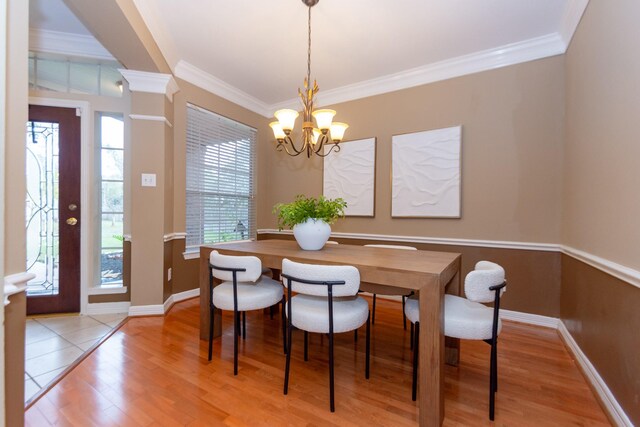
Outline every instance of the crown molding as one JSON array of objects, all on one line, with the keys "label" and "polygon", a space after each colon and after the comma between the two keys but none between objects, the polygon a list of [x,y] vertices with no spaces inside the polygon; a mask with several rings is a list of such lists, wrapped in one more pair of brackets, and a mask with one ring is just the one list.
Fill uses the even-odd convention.
[{"label": "crown molding", "polygon": [[[547,35],[497,47],[474,53],[453,58],[388,75],[324,91],[318,93],[316,104],[320,106],[329,105],[396,91],[461,76],[508,66],[557,55],[563,54],[566,48],[558,32]],[[297,98],[270,105],[271,110],[275,111],[282,108],[296,108],[298,103]]]},{"label": "crown molding", "polygon": [[33,51],[71,56],[84,57],[103,60],[117,61],[93,36],[38,29],[31,28],[29,31],[29,49]]},{"label": "crown molding", "polygon": [[173,94],[179,90],[179,89],[175,80],[171,74],[166,74],[124,69],[117,69],[127,81],[129,84],[129,90],[133,92],[143,92],[150,93],[165,94],[171,102],[173,99]]},{"label": "crown molding", "polygon": [[265,103],[241,90],[229,84],[181,59],[176,65],[174,69],[175,76],[234,103],[265,117],[271,117],[271,107]]},{"label": "crown molding", "polygon": [[564,12],[561,23],[559,34],[565,46],[565,52],[568,47],[586,8],[588,6],[589,0],[568,0]]}]

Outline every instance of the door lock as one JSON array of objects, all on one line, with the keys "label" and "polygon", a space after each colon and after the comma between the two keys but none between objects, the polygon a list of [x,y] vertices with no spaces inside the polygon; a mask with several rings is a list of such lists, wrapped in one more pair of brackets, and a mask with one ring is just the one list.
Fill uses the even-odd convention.
[{"label": "door lock", "polygon": [[71,204],[68,206],[69,210],[74,211],[77,209],[77,205],[75,204]]},{"label": "door lock", "polygon": [[66,223],[69,225],[75,226],[77,224],[78,220],[75,218],[73,217],[66,219]]}]

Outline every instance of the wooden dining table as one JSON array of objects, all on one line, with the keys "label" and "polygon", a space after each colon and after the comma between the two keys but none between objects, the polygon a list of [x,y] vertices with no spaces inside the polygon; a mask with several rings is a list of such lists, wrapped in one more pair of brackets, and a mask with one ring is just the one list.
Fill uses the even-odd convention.
[{"label": "wooden dining table", "polygon": [[[326,246],[318,251],[301,250],[294,240],[260,240],[253,241],[200,246],[200,339],[208,340],[209,314],[209,254],[214,249],[222,254],[243,256],[250,255],[258,257],[264,266],[280,271],[283,258],[305,263],[335,265],[354,265],[359,271],[362,282],[413,291],[418,295],[420,310],[420,341],[418,382],[419,426],[440,426],[444,418],[444,363],[457,365],[459,356],[459,340],[444,337],[444,293],[461,294],[460,278],[461,258],[459,253],[427,251],[420,250],[414,251],[343,244]],[[220,335],[220,311],[216,310],[214,335]]]}]

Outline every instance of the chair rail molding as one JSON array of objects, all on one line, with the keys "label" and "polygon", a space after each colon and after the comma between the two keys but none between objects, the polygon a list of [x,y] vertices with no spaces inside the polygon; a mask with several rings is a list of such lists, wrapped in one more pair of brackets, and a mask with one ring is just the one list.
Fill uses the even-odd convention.
[{"label": "chair rail molding", "polygon": [[[632,286],[640,288],[640,271],[636,270],[587,252],[573,248],[569,246],[551,243],[544,243],[467,239],[414,236],[372,234],[337,232],[331,232],[331,238],[336,238],[385,241],[461,246],[466,246],[509,249],[559,252],[572,257],[619,279]],[[259,229],[256,234],[292,235],[292,230]]]},{"label": "chair rail molding", "polygon": [[163,122],[172,129],[173,125],[172,124],[166,117],[162,116],[151,115],[133,114],[129,114],[129,118],[133,120],[155,121],[159,122]]},{"label": "chair rail molding", "polygon": [[174,233],[169,233],[164,235],[163,238],[164,242],[166,242],[174,240],[179,240],[186,239],[187,233],[185,232],[172,232]]}]

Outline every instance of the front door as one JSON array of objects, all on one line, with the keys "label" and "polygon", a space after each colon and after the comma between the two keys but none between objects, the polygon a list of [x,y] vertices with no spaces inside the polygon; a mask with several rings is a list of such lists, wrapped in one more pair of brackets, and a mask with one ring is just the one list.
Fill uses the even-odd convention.
[{"label": "front door", "polygon": [[26,158],[27,186],[26,203],[27,271],[35,274],[36,278],[30,281],[27,288],[27,314],[80,312],[80,176],[81,156],[80,121],[75,108],[64,108],[30,105],[26,134]]}]

